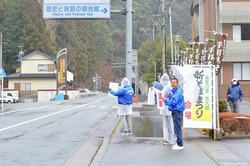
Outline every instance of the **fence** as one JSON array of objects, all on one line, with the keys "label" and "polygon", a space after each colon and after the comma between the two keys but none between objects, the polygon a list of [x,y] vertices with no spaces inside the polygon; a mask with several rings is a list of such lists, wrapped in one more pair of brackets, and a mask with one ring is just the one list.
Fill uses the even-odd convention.
[{"label": "fence", "polygon": [[34,90],[35,91],[19,91],[19,102],[23,102],[21,103],[26,102],[24,103],[29,102],[37,102],[38,100],[38,92]]}]

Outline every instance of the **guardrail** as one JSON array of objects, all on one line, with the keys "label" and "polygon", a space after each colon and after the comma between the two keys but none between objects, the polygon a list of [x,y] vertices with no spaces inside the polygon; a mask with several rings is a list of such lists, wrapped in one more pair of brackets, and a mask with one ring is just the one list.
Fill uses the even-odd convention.
[{"label": "guardrail", "polygon": [[100,92],[80,92],[77,97],[78,98],[84,98],[92,96],[97,96],[105,94],[106,93]]}]

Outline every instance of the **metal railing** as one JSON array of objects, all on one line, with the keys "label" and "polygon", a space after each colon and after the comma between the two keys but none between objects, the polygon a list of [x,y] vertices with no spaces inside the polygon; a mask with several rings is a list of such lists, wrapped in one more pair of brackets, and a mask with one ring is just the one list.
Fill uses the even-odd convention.
[{"label": "metal railing", "polygon": [[106,94],[107,93],[99,92],[81,92],[79,93],[77,98],[84,98],[92,96],[97,96]]}]

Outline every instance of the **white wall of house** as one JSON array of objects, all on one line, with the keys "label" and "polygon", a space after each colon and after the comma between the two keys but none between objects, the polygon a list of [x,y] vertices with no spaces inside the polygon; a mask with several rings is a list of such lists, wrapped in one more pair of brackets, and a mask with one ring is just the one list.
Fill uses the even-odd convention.
[{"label": "white wall of house", "polygon": [[28,79],[24,79],[24,78],[22,79],[10,79],[9,82],[9,89],[14,89],[15,87],[14,88],[15,83],[20,83],[21,85],[21,90],[29,90],[29,85],[27,84],[30,84],[30,90],[47,89],[56,89],[56,78],[50,78],[52,79],[47,78],[43,78],[37,79],[39,78],[34,79],[30,78]]},{"label": "white wall of house", "polygon": [[39,74],[44,73],[55,73],[55,66],[53,71],[47,71],[39,70],[38,66],[41,65],[48,65],[50,64],[54,66],[54,61],[51,59],[40,54],[36,54],[29,57],[26,57],[25,60],[22,60],[21,65],[21,72],[24,73],[41,73]]}]

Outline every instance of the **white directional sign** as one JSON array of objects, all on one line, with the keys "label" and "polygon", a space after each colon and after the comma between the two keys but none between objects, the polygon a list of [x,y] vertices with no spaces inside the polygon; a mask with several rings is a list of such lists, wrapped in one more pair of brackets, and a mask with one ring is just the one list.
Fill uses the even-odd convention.
[{"label": "white directional sign", "polygon": [[76,18],[86,18],[91,19],[100,18],[105,19],[110,18],[110,0],[44,0],[43,3],[43,18],[46,19],[55,19]]}]

